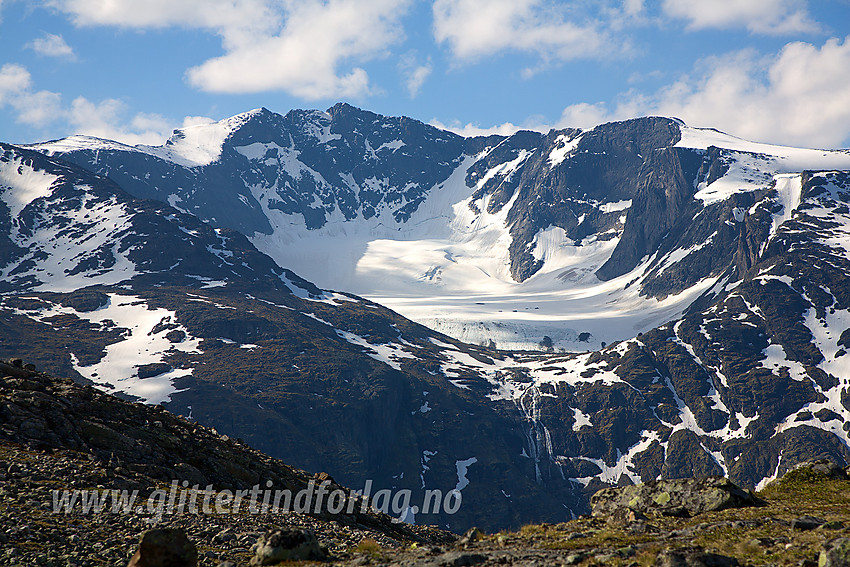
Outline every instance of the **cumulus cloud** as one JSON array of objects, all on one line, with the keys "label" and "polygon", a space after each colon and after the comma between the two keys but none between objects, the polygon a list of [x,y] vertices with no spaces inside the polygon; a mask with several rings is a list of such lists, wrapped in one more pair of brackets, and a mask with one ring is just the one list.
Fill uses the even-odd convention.
[{"label": "cumulus cloud", "polygon": [[285,24],[279,33],[239,46],[223,56],[209,61],[189,70],[188,76],[191,84],[207,91],[237,93],[281,89],[307,99],[365,96],[372,91],[367,72],[356,65],[346,72],[339,70],[345,61],[365,61],[381,54],[401,37],[400,27],[395,24],[407,9],[410,3],[393,0],[331,0],[327,2],[299,2],[290,6]]},{"label": "cumulus cloud", "polygon": [[766,58],[747,50],[701,60],[691,73],[650,95],[633,92],[626,93],[610,105],[605,103],[572,105],[565,109],[560,126],[578,125],[583,120],[597,123],[640,115],[652,114],[678,117],[695,126],[715,127],[747,139],[801,146],[836,147],[847,143],[850,136],[850,35],[842,41],[832,38],[819,47],[805,42],[790,42],[778,53]]},{"label": "cumulus cloud", "polygon": [[398,67],[404,79],[405,86],[411,98],[416,98],[425,82],[432,72],[433,68],[430,56],[424,63],[420,63],[417,59],[415,52],[410,52],[401,57]]},{"label": "cumulus cloud", "polygon": [[538,117],[532,117],[525,121],[522,125],[518,125],[508,122],[488,127],[483,127],[478,124],[472,123],[468,123],[464,124],[457,120],[451,122],[447,124],[437,119],[433,119],[428,123],[432,126],[458,134],[465,137],[470,137],[496,135],[509,136],[521,130],[531,130],[545,133],[551,129],[551,126],[543,123]]},{"label": "cumulus cloud", "polygon": [[140,29],[173,26],[207,29],[221,36],[225,54],[203,62],[187,71],[187,82],[201,90],[225,93],[244,93],[280,90],[311,100],[347,97],[360,98],[375,90],[362,63],[385,54],[387,49],[403,37],[399,20],[409,9],[412,0],[179,0],[51,0],[52,6],[71,15],[76,25],[110,25]]},{"label": "cumulus cloud", "polygon": [[427,64],[417,66],[409,71],[407,74],[406,85],[411,98],[415,98],[419,92],[422,86],[432,71],[432,66],[430,62],[426,63]]},{"label": "cumulus cloud", "polygon": [[618,107],[614,110],[610,110],[607,104],[603,102],[599,102],[594,104],[586,103],[578,103],[566,107],[556,125],[559,128],[575,127],[585,129],[589,129],[595,126],[603,123],[628,117],[623,109]]},{"label": "cumulus cloud", "polygon": [[[537,55],[545,62],[570,60],[580,58],[597,58],[616,49],[617,44],[601,23],[585,17],[581,19],[570,13],[566,5],[544,0],[436,0],[433,5],[434,25],[434,36],[437,42],[448,45],[455,57],[462,61],[471,61],[503,51],[529,52]],[[628,10],[640,12],[642,3],[631,1],[627,5]]]},{"label": "cumulus cloud", "polygon": [[200,116],[184,116],[182,127],[186,128],[194,126],[210,124],[216,121],[210,117]]},{"label": "cumulus cloud", "polygon": [[27,69],[21,65],[8,63],[0,67],[0,106],[13,99],[19,97],[21,93],[29,89],[32,82],[31,76]]},{"label": "cumulus cloud", "polygon": [[38,38],[27,44],[27,47],[32,49],[37,53],[44,56],[62,58],[73,60],[77,58],[73,50],[67,43],[61,35],[46,33],[42,37]]},{"label": "cumulus cloud", "polygon": [[230,42],[247,41],[246,35],[252,33],[266,34],[280,25],[280,14],[274,8],[274,0],[62,0],[48,0],[48,5],[71,16],[73,23],[78,26],[112,26],[141,29],[177,26],[206,29],[219,32]]},{"label": "cumulus cloud", "polygon": [[[0,69],[0,108],[9,107],[14,112],[16,122],[44,130],[51,133],[59,131],[63,135],[68,132],[110,139],[129,144],[162,144],[176,125],[159,114],[131,113],[125,103],[117,99],[106,99],[96,102],[79,96],[68,105],[63,102],[61,93],[35,89],[31,75],[25,67],[17,64],[5,64]],[[185,117],[183,126],[208,123],[213,120],[203,117]]]},{"label": "cumulus cloud", "polygon": [[115,99],[107,99],[97,102],[93,102],[83,97],[76,97],[68,108],[64,110],[64,118],[75,133],[120,141],[127,144],[161,144],[173,130],[173,124],[160,115],[139,113],[128,117],[127,107],[122,101]]},{"label": "cumulus cloud", "polygon": [[713,0],[709,3],[690,0],[663,0],[662,9],[666,15],[688,21],[688,28],[694,30],[712,28],[720,29],[745,28],[753,33],[778,35],[818,31],[819,27],[809,14],[806,0]]}]

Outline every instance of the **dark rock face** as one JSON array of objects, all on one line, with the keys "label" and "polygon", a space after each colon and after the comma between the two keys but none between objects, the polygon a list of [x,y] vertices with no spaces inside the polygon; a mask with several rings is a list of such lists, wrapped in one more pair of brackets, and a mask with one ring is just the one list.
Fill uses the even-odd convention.
[{"label": "dark rock face", "polygon": [[662,477],[667,479],[718,476],[723,476],[723,470],[712,456],[706,453],[705,449],[700,444],[700,439],[694,432],[687,430],[678,430],[670,436],[667,449],[669,455],[665,462],[661,472]]},{"label": "dark rock face", "polygon": [[[73,283],[64,283],[62,279],[75,278],[80,289],[99,282],[117,283],[141,273],[148,277],[137,278],[139,285],[154,285],[167,273],[171,282],[200,287],[206,282],[234,276],[243,281],[262,282],[282,290],[287,288],[280,279],[289,276],[293,283],[305,285],[306,293],[319,291],[257,251],[242,234],[231,230],[216,230],[193,215],[180,213],[160,203],[134,199],[111,181],[80,168],[49,158],[31,150],[0,144],[0,162],[21,163],[35,171],[57,177],[49,194],[34,200],[25,207],[8,234],[15,235],[18,250],[3,267],[6,276],[0,283],[0,292],[30,289],[48,282],[59,288],[76,287]],[[102,305],[103,297],[88,291],[81,291],[65,299],[68,305],[89,312]],[[8,227],[12,225],[8,210],[0,212]],[[62,237],[64,248],[57,248],[54,232]],[[66,249],[75,250],[76,254],[66,256]],[[50,260],[59,263],[57,267],[50,266]]]},{"label": "dark rock face", "polygon": [[[466,184],[473,186],[477,178],[496,165],[516,159],[522,161],[519,170],[493,176],[473,197],[491,194],[488,207],[490,213],[499,211],[517,191],[516,204],[510,209],[507,218],[511,236],[511,272],[516,281],[523,281],[536,273],[542,263],[534,260],[528,246],[538,232],[551,226],[563,228],[569,238],[579,242],[591,235],[601,239],[612,236],[611,230],[620,227],[619,212],[602,212],[594,203],[632,200],[639,192],[635,172],[648,165],[646,159],[658,150],[676,144],[680,135],[675,121],[661,118],[647,118],[603,125],[585,133],[575,130],[552,131],[545,137],[528,132],[521,132],[504,141],[471,168]],[[570,158],[557,163],[553,161],[552,154],[568,144],[575,144]],[[667,166],[662,158],[657,164]]]},{"label": "dark rock face", "polygon": [[677,152],[674,148],[665,148],[652,151],[641,167],[638,176],[637,191],[632,202],[632,207],[623,231],[623,237],[610,258],[597,272],[599,279],[606,280],[631,271],[643,257],[657,249],[661,241],[682,216],[686,207],[693,209],[695,205],[690,197],[692,193],[692,184],[685,179]]},{"label": "dark rock face", "polygon": [[[518,282],[526,280],[538,271],[542,263],[533,257],[530,247],[537,233],[553,225],[564,229],[569,239],[611,239],[622,229],[621,210],[603,212],[598,204],[632,200],[643,192],[651,207],[658,207],[652,189],[641,189],[637,171],[645,171],[643,177],[681,184],[667,214],[672,220],[680,209],[679,199],[690,197],[695,170],[672,176],[671,172],[700,159],[671,148],[680,138],[678,122],[663,118],[645,118],[603,125],[585,133],[575,129],[553,130],[545,135],[524,130],[509,137],[464,138],[407,118],[385,117],[340,103],[324,112],[293,110],[284,116],[262,109],[231,119],[232,131],[223,142],[218,159],[205,164],[181,164],[146,151],[129,148],[62,150],[57,156],[109,178],[137,197],[168,202],[220,228],[230,228],[248,236],[273,233],[269,210],[302,217],[306,229],[319,229],[337,214],[346,221],[367,220],[390,212],[388,220],[402,227],[431,193],[441,190],[442,185],[464,160],[474,156],[476,161],[466,170],[466,181],[474,201],[487,197],[486,210],[494,214],[513,202],[506,217],[511,237],[511,273]],[[610,276],[626,267],[640,250],[630,250],[602,273]],[[183,134],[178,130],[163,150],[180,145]],[[653,234],[638,249],[655,244],[660,234]]]},{"label": "dark rock face", "polygon": [[[244,116],[236,129],[224,142],[219,159],[208,164],[185,167],[155,156],[131,150],[94,151],[84,150],[63,154],[63,158],[110,178],[138,197],[168,202],[171,195],[178,196],[177,206],[219,227],[236,230],[244,234],[271,233],[271,226],[251,186],[274,195],[268,202],[269,208],[302,217],[308,230],[325,226],[329,214],[338,210],[345,219],[370,218],[389,207],[396,222],[404,222],[423,200],[431,187],[444,180],[459,163],[467,143],[461,137],[406,118],[389,118],[339,103],[326,112],[293,110],[284,116],[262,109]],[[182,141],[178,137],[170,140],[165,149]],[[299,165],[293,169],[291,163],[297,161]]]},{"label": "dark rock face", "polygon": [[[416,519],[459,529],[475,524],[490,528],[521,524],[535,517],[559,519],[567,508],[583,510],[583,496],[570,480],[554,478],[546,487],[538,484],[523,451],[525,440],[513,403],[488,401],[491,384],[471,367],[462,374],[464,388],[450,383],[440,370],[449,358],[430,338],[449,344],[453,353],[490,362],[493,355],[441,336],[365,300],[324,292],[263,256],[240,233],[212,227],[162,204],[134,199],[108,180],[34,152],[8,146],[6,159],[25,158],[36,169],[58,176],[51,193],[30,203],[24,212],[39,220],[34,226],[71,230],[71,219],[103,206],[126,217],[120,232],[92,252],[104,262],[79,267],[77,274],[86,287],[63,293],[34,291],[46,282],[64,281],[59,273],[45,275],[53,253],[36,237],[6,269],[16,277],[4,280],[7,290],[0,302],[0,354],[23,355],[43,367],[83,382],[94,381],[128,399],[139,400],[138,390],[120,387],[121,379],[79,373],[104,361],[110,348],[132,337],[144,341],[163,340],[161,355],[129,364],[128,378],[142,389],[163,380],[174,384],[168,407],[303,468],[332,471],[341,482],[361,488],[371,479],[376,490],[392,488],[410,490],[414,504],[431,488],[446,494],[459,483],[458,462],[470,461],[462,509],[456,514],[422,514]],[[142,320],[150,310],[166,310],[162,318],[136,331],[133,324],[101,319],[105,310],[122,304],[138,305]],[[80,417],[87,429],[78,435],[102,447],[121,437],[108,425]],[[99,229],[109,222],[106,216],[73,225],[74,243],[96,242]],[[56,442],[39,420],[15,425],[34,443]],[[376,352],[390,344],[398,355],[385,361]],[[491,486],[516,487],[516,494],[509,499]],[[99,417],[99,408],[84,406]],[[185,376],[175,379],[166,377],[174,372]],[[191,469],[178,473],[198,477]]]}]

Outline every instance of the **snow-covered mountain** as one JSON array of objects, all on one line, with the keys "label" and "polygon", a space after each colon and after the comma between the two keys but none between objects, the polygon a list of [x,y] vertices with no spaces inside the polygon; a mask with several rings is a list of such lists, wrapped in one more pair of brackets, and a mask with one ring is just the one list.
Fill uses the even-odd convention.
[{"label": "snow-covered mountain", "polygon": [[[447,491],[460,486],[466,503],[458,514],[419,515],[417,520],[462,530],[470,525],[518,525],[536,517],[556,519],[567,509],[582,511],[586,505],[581,491],[567,480],[545,486],[535,480],[513,402],[493,403],[464,384],[467,361],[493,362],[493,354],[424,328],[379,305],[351,295],[320,290],[256,250],[244,236],[229,229],[216,229],[165,204],[134,198],[108,179],[26,148],[0,144],[0,252],[3,288],[0,292],[0,356],[23,356],[43,369],[88,383],[122,397],[167,407],[310,471],[333,471],[334,478],[362,488],[368,479],[378,488],[409,488],[418,498],[427,490]],[[515,487],[519,492],[510,501],[492,486]]]},{"label": "snow-covered mountain", "polygon": [[809,169],[850,168],[850,153],[801,150],[748,143],[715,131],[689,128],[674,119],[650,118],[603,125],[587,132],[568,130],[466,139],[406,118],[384,117],[340,103],[326,111],[292,111],[283,117],[262,108],[218,123],[178,130],[163,147],[128,147],[101,140],[74,138],[40,145],[36,148],[110,177],[136,196],[167,202],[214,225],[241,231],[264,253],[318,285],[360,294],[460,340],[510,349],[538,349],[541,342],[574,352],[629,338],[679,316],[700,294],[712,287],[731,264],[740,212],[777,181],[786,216],[793,207],[793,184],[786,175]]},{"label": "snow-covered mountain", "polygon": [[[365,478],[410,489],[464,487],[462,515],[428,519],[456,527],[473,524],[494,528],[542,519],[555,521],[586,510],[586,495],[604,484],[724,472],[746,486],[757,486],[804,459],[850,460],[850,369],[844,359],[850,346],[850,172],[850,152],[768,147],[664,118],[645,118],[578,130],[466,139],[405,118],[389,118],[339,104],[325,112],[295,110],[284,116],[260,109],[214,124],[177,131],[164,147],[130,147],[80,136],[23,149],[4,145],[0,165],[0,267],[4,276],[0,312],[0,355],[20,355],[114,391],[167,405],[306,469],[325,469],[354,487]],[[325,291],[298,277],[367,297]],[[422,327],[378,304],[423,323]]]}]

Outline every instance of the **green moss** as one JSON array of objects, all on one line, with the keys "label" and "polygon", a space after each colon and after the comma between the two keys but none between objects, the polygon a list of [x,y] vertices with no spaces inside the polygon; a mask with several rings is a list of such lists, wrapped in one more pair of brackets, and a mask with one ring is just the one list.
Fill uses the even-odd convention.
[{"label": "green moss", "polygon": [[355,548],[354,551],[365,555],[374,561],[380,561],[384,559],[384,549],[376,540],[367,537],[362,539]]}]

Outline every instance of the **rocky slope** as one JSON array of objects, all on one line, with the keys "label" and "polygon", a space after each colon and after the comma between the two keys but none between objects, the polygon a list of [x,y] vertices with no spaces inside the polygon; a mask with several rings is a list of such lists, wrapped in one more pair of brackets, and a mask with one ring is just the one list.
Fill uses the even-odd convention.
[{"label": "rocky slope", "polygon": [[[487,535],[473,532],[465,535],[449,553],[440,548],[384,551],[375,563],[381,565],[587,565],[682,567],[729,567],[742,565],[831,566],[847,565],[850,560],[849,518],[846,511],[848,480],[842,468],[818,463],[797,469],[758,493],[759,506],[719,508],[684,517],[659,513],[656,506],[633,503],[619,514],[600,511],[592,516],[558,524],[528,525],[518,531]],[[718,503],[699,481],[684,481],[675,487],[670,483],[656,483],[648,493],[650,505],[659,502],[680,503],[687,500]],[[670,488],[685,488],[690,494],[676,493]]]},{"label": "rocky slope", "polygon": [[291,556],[305,565],[539,565],[543,564],[588,565],[728,566],[741,565],[846,565],[850,554],[850,517],[847,513],[849,481],[845,469],[828,461],[808,463],[789,472],[754,496],[723,479],[650,482],[640,487],[610,488],[594,495],[592,515],[554,524],[530,524],[517,531],[488,535],[473,527],[462,538],[431,528],[407,525],[375,512],[266,513],[249,511],[223,514],[202,508],[175,512],[106,506],[86,512],[81,504],[68,511],[57,504],[57,495],[86,490],[104,494],[134,489],[149,503],[157,490],[167,493],[175,476],[217,492],[241,490],[268,479],[274,487],[296,490],[331,477],[323,473],[313,476],[270,458],[235,440],[159,408],[126,402],[92,388],[41,374],[19,360],[0,362],[0,564],[14,566],[125,565],[139,548],[139,535],[179,529],[199,566],[261,565],[272,547],[293,549],[287,539],[315,538],[315,554]]},{"label": "rocky slope", "polygon": [[[454,537],[438,530],[400,523],[383,514],[356,505],[352,514],[330,514],[325,506],[317,513],[251,513],[247,510],[234,514],[194,513],[147,505],[148,499],[156,490],[170,491],[174,480],[218,491],[250,489],[255,484],[296,492],[330,477],[297,470],[210,429],[167,412],[161,407],[126,402],[92,388],[40,373],[15,361],[0,362],[0,519],[1,565],[125,565],[135,548],[140,532],[153,526],[180,526],[202,547],[203,564],[217,564],[219,559],[243,560],[250,556],[248,549],[262,533],[274,526],[307,528],[317,533],[331,553],[344,553],[367,537],[391,548],[412,543],[446,543]],[[81,500],[70,510],[56,507],[65,490],[138,491],[139,510],[132,506],[116,512],[111,501],[98,511],[84,511]],[[358,498],[346,488],[348,498]]]}]

